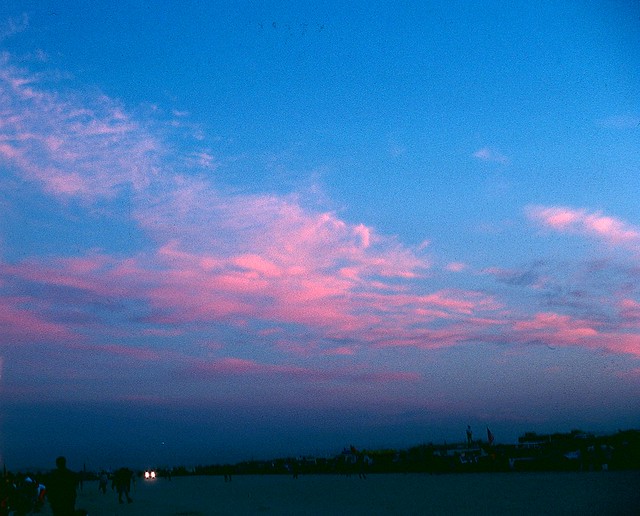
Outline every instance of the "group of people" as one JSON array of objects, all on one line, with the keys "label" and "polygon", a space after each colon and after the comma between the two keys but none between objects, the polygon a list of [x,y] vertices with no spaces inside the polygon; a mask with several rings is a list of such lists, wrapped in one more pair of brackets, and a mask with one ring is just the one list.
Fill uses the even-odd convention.
[{"label": "group of people", "polygon": [[31,476],[18,476],[5,472],[0,487],[0,516],[12,514],[19,516],[29,514],[34,511],[39,512],[47,499],[55,516],[75,516],[76,489],[80,480],[79,476],[67,469],[65,457],[58,457],[55,470],[45,477],[44,483],[37,481]]},{"label": "group of people", "polygon": [[[19,516],[39,511],[47,499],[54,516],[75,516],[86,513],[75,508],[77,495],[77,489],[82,480],[82,476],[68,469],[66,463],[66,458],[62,456],[56,459],[56,469],[47,476],[44,484],[38,482],[29,476],[18,477],[6,472],[0,483],[0,516],[7,516],[11,514]],[[131,487],[134,477],[133,472],[127,468],[121,468],[112,475],[112,489],[117,491],[119,503],[129,503],[133,502],[130,495]],[[106,494],[109,477],[104,471],[99,478],[99,490]]]},{"label": "group of people", "polygon": [[5,473],[0,484],[0,516],[5,516],[11,511],[17,515],[29,513],[31,511],[38,511],[44,504],[46,494],[46,490],[44,485],[31,476],[25,475],[13,475],[10,473]]}]

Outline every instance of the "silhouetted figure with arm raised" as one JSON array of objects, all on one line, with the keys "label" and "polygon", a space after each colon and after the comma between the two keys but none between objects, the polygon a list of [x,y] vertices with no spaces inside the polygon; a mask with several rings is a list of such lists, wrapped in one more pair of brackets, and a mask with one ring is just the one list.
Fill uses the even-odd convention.
[{"label": "silhouetted figure with arm raised", "polygon": [[47,496],[54,516],[73,516],[75,512],[76,492],[78,481],[77,475],[66,467],[66,458],[61,456],[56,459],[56,463],[57,469],[50,474],[47,484]]}]

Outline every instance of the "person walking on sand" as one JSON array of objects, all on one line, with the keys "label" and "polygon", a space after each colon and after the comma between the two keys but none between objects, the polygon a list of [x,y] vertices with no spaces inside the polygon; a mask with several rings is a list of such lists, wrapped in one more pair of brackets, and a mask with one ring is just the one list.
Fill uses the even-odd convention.
[{"label": "person walking on sand", "polygon": [[106,494],[108,482],[108,477],[107,472],[103,471],[100,476],[99,479],[99,491],[100,491],[104,494]]},{"label": "person walking on sand", "polygon": [[47,496],[52,512],[54,516],[73,516],[75,512],[76,492],[78,481],[78,475],[66,468],[66,458],[61,456],[56,459],[57,469],[52,472],[49,477],[47,483]]},{"label": "person walking on sand", "polygon": [[132,503],[133,501],[130,496],[131,483],[133,475],[132,471],[127,468],[121,468],[115,472],[113,479],[112,487],[115,487],[118,493],[118,499],[119,503],[123,504],[123,495],[126,497],[127,503]]}]

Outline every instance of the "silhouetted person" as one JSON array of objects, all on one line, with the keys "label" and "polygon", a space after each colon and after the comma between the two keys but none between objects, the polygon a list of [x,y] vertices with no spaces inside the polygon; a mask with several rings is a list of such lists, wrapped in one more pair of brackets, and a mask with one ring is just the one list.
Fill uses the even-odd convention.
[{"label": "silhouetted person", "polygon": [[468,425],[466,430],[467,442],[468,448],[470,448],[472,443],[472,431],[470,425]]},{"label": "silhouetted person", "polygon": [[368,464],[368,457],[364,455],[362,455],[362,456],[358,458],[359,467],[358,471],[358,475],[360,479],[364,479],[365,480],[367,479],[366,472],[366,467]]},{"label": "silhouetted person", "polygon": [[75,511],[76,491],[78,480],[78,476],[66,467],[66,458],[61,456],[56,459],[56,463],[57,469],[50,474],[47,484],[47,496],[54,516],[73,516]]},{"label": "silhouetted person", "polygon": [[115,472],[112,485],[115,487],[118,493],[118,497],[119,503],[123,503],[123,494],[126,497],[127,503],[131,503],[133,501],[129,495],[131,487],[131,483],[133,475],[132,471],[127,468],[121,468]]},{"label": "silhouetted person", "polygon": [[103,471],[100,476],[99,479],[99,491],[100,491],[104,494],[106,494],[108,482],[108,477],[107,473]]},{"label": "silhouetted person", "polygon": [[9,509],[12,505],[13,501],[15,498],[15,487],[13,481],[13,475],[5,470],[1,479],[0,477],[0,514],[4,516],[8,513]]}]

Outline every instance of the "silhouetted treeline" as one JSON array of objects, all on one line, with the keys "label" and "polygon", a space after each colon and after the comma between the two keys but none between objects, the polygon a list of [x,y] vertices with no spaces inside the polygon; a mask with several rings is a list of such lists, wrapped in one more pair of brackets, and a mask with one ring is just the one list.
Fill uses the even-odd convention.
[{"label": "silhouetted treeline", "polygon": [[[540,434],[528,432],[519,437],[517,444],[492,444],[482,441],[447,444],[423,444],[400,450],[390,449],[356,450],[352,445],[333,457],[305,456],[246,461],[233,464],[201,465],[189,468],[183,466],[158,468],[154,470],[158,478],[195,475],[218,475],[231,479],[232,475],[254,474],[271,475],[336,474],[364,476],[369,473],[455,473],[478,472],[541,471],[577,471],[640,470],[640,430],[622,430],[610,435],[596,435],[576,430],[566,433]],[[29,477],[46,479],[46,474],[39,472],[14,474],[5,470],[0,488],[0,503],[14,485]],[[82,471],[83,480],[95,480],[99,477],[96,472]],[[145,472],[139,472],[139,476],[143,477]]]},{"label": "silhouetted treeline", "polygon": [[529,432],[520,437],[517,444],[491,444],[480,441],[452,444],[424,444],[401,450],[386,449],[380,450],[357,450],[345,448],[342,453],[333,457],[292,457],[261,461],[246,461],[235,464],[199,466],[190,470],[183,470],[182,474],[209,475],[222,475],[230,471],[236,474],[337,474],[353,475],[365,473],[444,473],[528,471],[591,471],[640,469],[640,430],[620,431],[612,435],[598,436],[577,430],[566,433],[540,434]]}]

